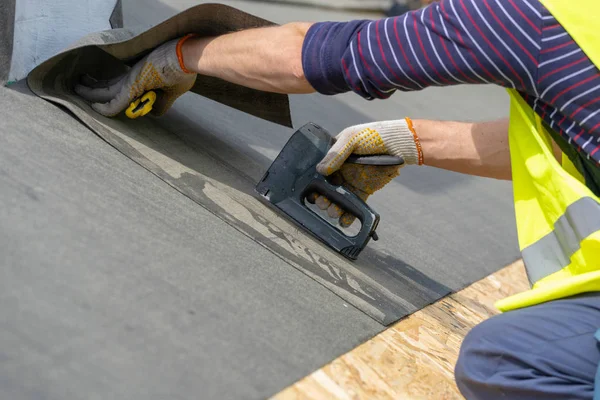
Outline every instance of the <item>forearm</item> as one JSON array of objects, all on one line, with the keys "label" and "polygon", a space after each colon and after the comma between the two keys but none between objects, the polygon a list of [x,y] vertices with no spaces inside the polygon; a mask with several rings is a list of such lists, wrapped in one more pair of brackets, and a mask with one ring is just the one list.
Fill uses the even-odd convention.
[{"label": "forearm", "polygon": [[494,121],[473,123],[446,121],[414,120],[413,124],[421,145],[423,153],[424,164],[430,166],[466,174],[498,179],[511,180],[511,173],[510,156],[508,138],[508,119]]},{"label": "forearm", "polygon": [[[422,148],[424,164],[429,166],[471,175],[506,180],[511,180],[511,166],[508,136],[509,119],[502,119],[493,121],[472,123],[448,121],[413,120],[414,128]],[[561,163],[562,153],[557,144],[553,143],[553,150],[555,158]]]},{"label": "forearm", "polygon": [[182,47],[182,52],[185,66],[190,70],[199,74],[221,78],[227,81],[260,90],[281,93],[291,94],[310,93],[315,91],[305,78],[302,66],[302,47],[306,33],[311,25],[310,23],[291,23],[280,26],[251,29],[209,38],[196,38],[187,40]]}]

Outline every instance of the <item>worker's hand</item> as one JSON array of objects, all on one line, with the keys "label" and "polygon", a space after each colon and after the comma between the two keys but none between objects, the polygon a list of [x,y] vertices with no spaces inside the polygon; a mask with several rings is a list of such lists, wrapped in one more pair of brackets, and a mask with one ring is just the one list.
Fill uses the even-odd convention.
[{"label": "worker's hand", "polygon": [[[408,164],[422,164],[422,155],[416,134],[409,119],[404,119],[393,121],[386,121],[354,126],[347,128],[338,135],[334,144],[328,153],[317,167],[317,171],[325,176],[329,176],[329,180],[334,184],[344,186],[364,201],[371,195],[382,188],[398,175],[402,166]],[[360,155],[390,155],[403,157],[405,164],[398,166],[379,166],[344,163],[352,153]],[[332,203],[325,197],[314,193],[307,199],[323,210],[326,210],[331,218],[339,218],[340,226],[347,227],[354,223],[355,218],[352,214],[346,213],[338,206]]]},{"label": "worker's hand", "polygon": [[192,88],[198,75],[188,72],[185,68],[181,54],[181,45],[186,38],[169,41],[157,48],[131,68],[128,72],[121,76],[106,82],[98,82],[88,77],[84,78],[81,84],[76,85],[75,90],[78,95],[93,103],[92,108],[99,113],[106,116],[115,116],[127,108],[130,103],[150,90],[157,90],[157,99],[153,106],[152,113],[157,116],[163,115],[173,104],[176,99]]}]

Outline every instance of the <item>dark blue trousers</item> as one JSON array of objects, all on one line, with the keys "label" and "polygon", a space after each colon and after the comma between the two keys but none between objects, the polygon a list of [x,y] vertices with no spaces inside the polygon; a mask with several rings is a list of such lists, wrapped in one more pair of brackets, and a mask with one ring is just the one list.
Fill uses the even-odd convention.
[{"label": "dark blue trousers", "polygon": [[519,400],[531,399],[590,400],[594,398],[594,384],[600,361],[600,345],[594,334],[600,329],[600,291],[583,295],[554,301],[497,315],[473,328],[463,341],[455,371],[458,388],[467,400],[475,399],[488,400],[502,399]]}]

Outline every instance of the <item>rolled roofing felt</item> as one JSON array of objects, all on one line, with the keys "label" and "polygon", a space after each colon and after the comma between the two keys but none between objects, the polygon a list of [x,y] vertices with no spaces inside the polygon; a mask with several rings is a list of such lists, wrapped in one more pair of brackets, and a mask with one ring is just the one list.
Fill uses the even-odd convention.
[{"label": "rolled roofing felt", "polygon": [[[139,32],[134,29],[115,29],[87,35],[65,50],[36,67],[28,76],[27,81],[33,92],[47,99],[52,100],[42,88],[44,80],[53,79],[59,75],[62,88],[71,93],[74,85],[83,73],[88,73],[98,79],[110,78],[120,73],[127,64],[131,65],[161,44],[189,33],[194,33],[204,36],[215,36],[247,28],[269,26],[274,24],[231,7],[218,4],[202,4],[184,11],[147,30]],[[199,76],[192,91],[210,99],[263,119],[286,126],[291,127],[291,121],[288,96],[251,89],[211,77]],[[93,51],[100,48],[106,55]]]}]

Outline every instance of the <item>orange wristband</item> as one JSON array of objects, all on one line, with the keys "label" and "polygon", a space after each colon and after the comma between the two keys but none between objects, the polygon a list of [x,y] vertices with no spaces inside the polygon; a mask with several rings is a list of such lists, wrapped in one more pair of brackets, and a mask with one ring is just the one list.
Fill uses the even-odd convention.
[{"label": "orange wristband", "polygon": [[408,124],[409,130],[410,130],[412,134],[417,148],[418,154],[418,165],[423,165],[424,161],[423,153],[421,145],[418,137],[414,128],[412,120],[407,117],[405,118]]},{"label": "orange wristband", "polygon": [[190,71],[185,67],[183,58],[182,49],[184,42],[190,38],[198,36],[195,34],[189,34],[180,39],[176,46],[176,52],[180,67],[184,73],[188,73],[189,74],[194,73]]}]

